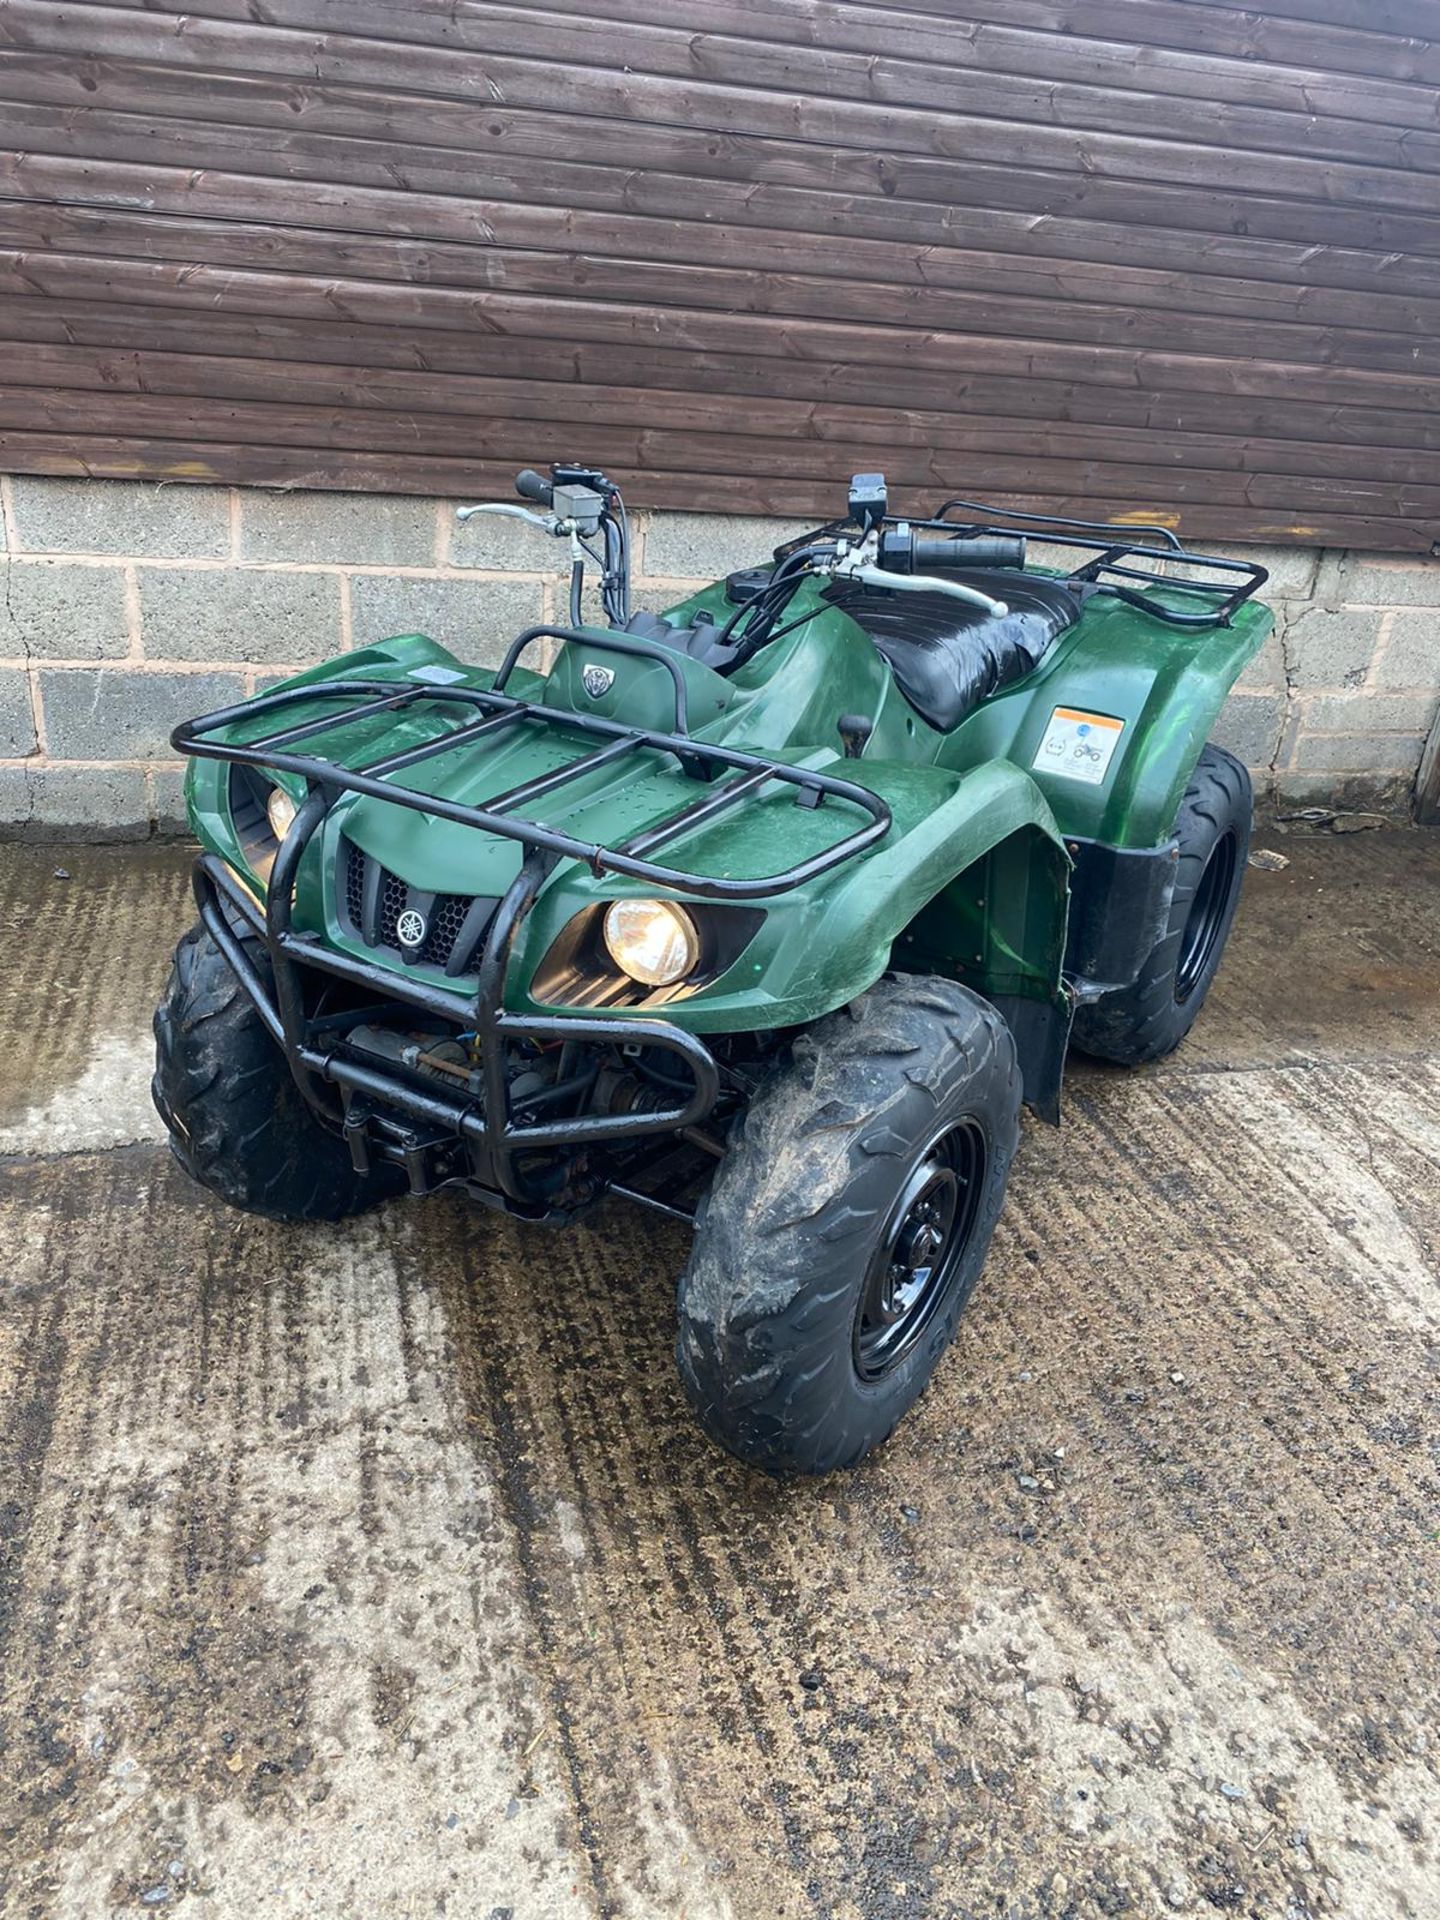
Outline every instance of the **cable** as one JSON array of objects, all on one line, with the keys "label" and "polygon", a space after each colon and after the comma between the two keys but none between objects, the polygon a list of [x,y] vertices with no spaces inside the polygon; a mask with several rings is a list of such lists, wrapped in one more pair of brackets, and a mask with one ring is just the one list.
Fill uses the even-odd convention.
[{"label": "cable", "polygon": [[617,487],[613,493],[620,534],[620,585],[619,624],[623,625],[628,622],[631,614],[630,579],[630,535],[628,515],[621,495]]},{"label": "cable", "polygon": [[618,489],[611,487],[606,497],[606,508],[600,524],[604,548],[604,557],[592,554],[601,569],[601,602],[605,617],[612,628],[623,629],[629,621],[631,609],[629,578],[630,552],[628,516]]},{"label": "cable", "polygon": [[716,639],[716,644],[734,646],[737,656],[730,665],[739,666],[751,657],[766,640],[770,624],[783,610],[804,576],[812,549],[806,548],[787,553],[777,565],[767,585],[755,599],[741,603],[727,620]]},{"label": "cable", "polygon": [[787,634],[827,611],[834,610],[844,611],[857,596],[853,591],[842,598],[828,599],[810,609],[768,634],[765,644],[772,645]]}]

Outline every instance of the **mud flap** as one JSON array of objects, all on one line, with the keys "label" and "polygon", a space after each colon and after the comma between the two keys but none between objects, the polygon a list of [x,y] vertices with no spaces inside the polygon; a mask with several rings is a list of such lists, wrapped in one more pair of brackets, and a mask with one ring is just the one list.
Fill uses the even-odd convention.
[{"label": "mud flap", "polygon": [[1050,1002],[1015,995],[998,993],[985,996],[1005,1018],[1013,1035],[1023,1086],[1024,1103],[1043,1121],[1058,1126],[1060,1119],[1060,1094],[1074,1009],[1073,997],[1066,992]]},{"label": "mud flap", "polygon": [[1064,972],[1079,1002],[1087,1002],[1132,983],[1167,927],[1178,867],[1179,848],[1177,840],[1153,849],[1123,849],[1091,841],[1068,839],[1065,844],[1074,863]]}]

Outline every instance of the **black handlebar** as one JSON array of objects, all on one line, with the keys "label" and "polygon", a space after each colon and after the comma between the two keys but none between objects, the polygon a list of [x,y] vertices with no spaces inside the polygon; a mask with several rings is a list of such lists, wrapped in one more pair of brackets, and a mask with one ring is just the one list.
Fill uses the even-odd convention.
[{"label": "black handlebar", "polygon": [[904,522],[885,527],[880,534],[879,565],[892,572],[911,573],[956,566],[1017,569],[1024,568],[1026,553],[1025,536],[1018,534],[992,533],[973,534],[961,533],[950,534],[917,529]]},{"label": "black handlebar", "polygon": [[527,468],[518,473],[514,482],[518,496],[548,508],[553,503],[553,489],[552,484],[535,471]]}]

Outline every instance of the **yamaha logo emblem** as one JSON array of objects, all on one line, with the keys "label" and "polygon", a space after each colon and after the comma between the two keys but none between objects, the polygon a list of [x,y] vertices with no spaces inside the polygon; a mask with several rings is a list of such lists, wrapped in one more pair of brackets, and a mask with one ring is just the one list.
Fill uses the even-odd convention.
[{"label": "yamaha logo emblem", "polygon": [[614,670],[596,663],[586,663],[582,670],[582,683],[587,694],[593,699],[600,699],[610,688],[616,679]]},{"label": "yamaha logo emblem", "polygon": [[402,946],[408,949],[419,948],[424,942],[427,931],[427,923],[423,915],[414,909],[406,909],[400,913],[396,925],[397,936]]}]

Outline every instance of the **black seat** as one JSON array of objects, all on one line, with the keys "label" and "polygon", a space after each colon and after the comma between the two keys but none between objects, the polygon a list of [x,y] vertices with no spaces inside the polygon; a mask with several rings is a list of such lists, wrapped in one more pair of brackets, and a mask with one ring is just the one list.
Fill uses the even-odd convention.
[{"label": "black seat", "polygon": [[929,725],[948,733],[988,697],[1034,670],[1056,639],[1078,617],[1079,599],[1061,582],[1001,569],[935,570],[935,576],[969,585],[1008,605],[1002,617],[945,594],[850,586],[837,580],[825,593],[865,630],[889,665],[904,696]]}]

